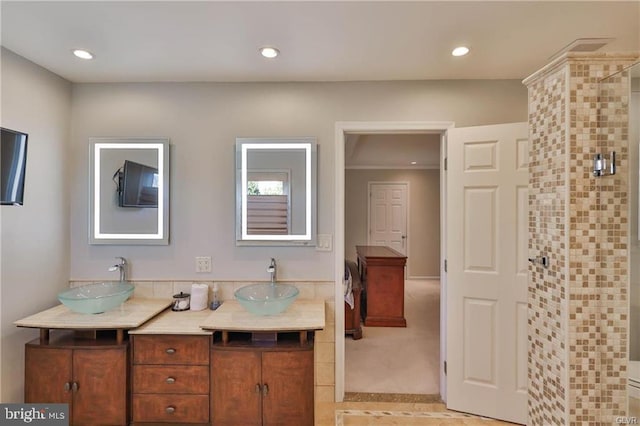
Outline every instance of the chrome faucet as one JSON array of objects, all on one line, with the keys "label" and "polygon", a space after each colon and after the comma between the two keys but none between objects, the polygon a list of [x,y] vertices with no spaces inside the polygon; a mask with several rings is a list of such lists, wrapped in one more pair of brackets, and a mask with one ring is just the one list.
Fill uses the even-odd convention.
[{"label": "chrome faucet", "polygon": [[266,271],[270,273],[270,278],[272,286],[273,285],[275,285],[276,279],[277,269],[276,262],[274,258],[271,258],[271,261],[269,266]]},{"label": "chrome faucet", "polygon": [[127,267],[127,262],[125,258],[121,257],[116,257],[119,261],[120,262],[108,268],[109,272],[113,272],[118,270],[120,274],[120,282],[122,282],[126,281],[126,277],[127,273],[126,269]]}]

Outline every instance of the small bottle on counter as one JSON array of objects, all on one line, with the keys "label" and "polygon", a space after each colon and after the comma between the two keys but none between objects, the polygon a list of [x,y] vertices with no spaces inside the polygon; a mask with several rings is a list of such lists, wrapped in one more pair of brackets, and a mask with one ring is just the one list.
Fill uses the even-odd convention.
[{"label": "small bottle on counter", "polygon": [[217,283],[214,283],[213,288],[213,295],[212,300],[210,304],[210,309],[212,310],[216,310],[221,304],[218,293],[218,287]]}]

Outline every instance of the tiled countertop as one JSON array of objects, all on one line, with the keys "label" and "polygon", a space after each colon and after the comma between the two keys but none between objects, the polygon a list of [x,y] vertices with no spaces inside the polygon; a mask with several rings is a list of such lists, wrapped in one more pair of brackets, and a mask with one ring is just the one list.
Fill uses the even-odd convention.
[{"label": "tiled countertop", "polygon": [[15,326],[24,327],[50,329],[126,329],[132,329],[140,326],[170,306],[172,300],[166,299],[147,299],[134,297],[126,301],[119,307],[100,314],[87,314],[75,313],[65,306],[61,304],[14,322]]},{"label": "tiled countertop", "polygon": [[236,300],[227,300],[215,311],[210,313],[199,325],[204,329],[219,331],[288,331],[319,330],[325,328],[325,305],[323,300],[312,300],[298,299],[283,313],[271,316],[260,316],[249,313]]},{"label": "tiled countertop", "polygon": [[134,330],[130,330],[128,334],[170,334],[193,335],[211,335],[213,331],[204,330],[199,326],[213,312],[207,309],[200,311],[173,311],[169,309]]}]

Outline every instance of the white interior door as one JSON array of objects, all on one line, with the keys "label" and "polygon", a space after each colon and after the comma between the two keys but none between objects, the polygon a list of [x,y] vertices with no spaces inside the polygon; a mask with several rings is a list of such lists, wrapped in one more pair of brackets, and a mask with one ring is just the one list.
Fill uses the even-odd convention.
[{"label": "white interior door", "polygon": [[390,247],[406,256],[407,254],[407,185],[403,183],[369,183],[369,245],[380,245]]},{"label": "white interior door", "polygon": [[528,123],[509,124],[452,129],[448,130],[447,213],[447,400],[447,408],[520,423],[527,423],[527,308],[528,200]]}]

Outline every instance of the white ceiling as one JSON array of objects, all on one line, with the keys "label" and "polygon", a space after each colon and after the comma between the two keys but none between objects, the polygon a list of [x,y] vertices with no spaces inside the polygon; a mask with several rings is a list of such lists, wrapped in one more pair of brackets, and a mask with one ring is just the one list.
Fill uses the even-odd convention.
[{"label": "white ceiling", "polygon": [[[292,2],[221,2],[201,1],[197,2],[49,1],[39,2],[2,0],[1,7],[1,40],[3,46],[73,82],[218,81],[319,81],[524,78],[546,64],[553,54],[578,38],[606,37],[615,39],[601,51],[640,51],[640,1],[584,1],[562,2],[555,1],[467,2],[452,1],[374,2]],[[259,57],[258,48],[264,45],[278,46],[282,54],[275,61]],[[70,54],[78,46],[91,50],[96,56],[93,61],[83,62]],[[467,57],[455,58],[450,55],[452,47],[467,44],[472,51]]]}]

